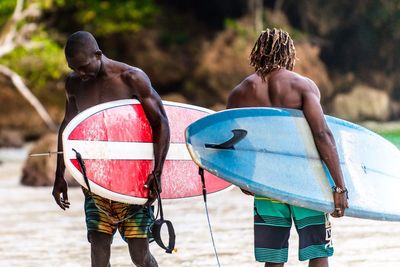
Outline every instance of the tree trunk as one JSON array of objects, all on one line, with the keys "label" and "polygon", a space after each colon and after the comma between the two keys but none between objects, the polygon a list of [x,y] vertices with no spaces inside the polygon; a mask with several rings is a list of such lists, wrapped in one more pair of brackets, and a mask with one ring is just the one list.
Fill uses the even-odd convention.
[{"label": "tree trunk", "polygon": [[252,14],[252,15],[254,18],[254,28],[256,32],[256,33],[260,33],[263,29],[263,11],[264,9],[263,4],[263,0],[251,0],[247,3],[249,3],[249,9]]},{"label": "tree trunk", "polygon": [[32,105],[39,115],[43,120],[49,129],[54,131],[58,129],[57,128],[55,124],[43,106],[39,101],[32,93],[29,89],[25,84],[22,79],[18,74],[11,70],[7,67],[3,65],[0,65],[0,73],[6,76],[11,80],[13,84],[22,96]]},{"label": "tree trunk", "polygon": [[17,26],[18,22],[22,19],[22,12],[24,4],[24,0],[17,0],[16,6],[14,10],[13,14],[9,20],[8,20],[3,28],[0,33],[0,57],[12,51],[15,47],[15,39],[17,32]]},{"label": "tree trunk", "polygon": [[[17,45],[16,39],[18,36],[18,23],[24,18],[24,14],[23,10],[24,6],[24,0],[17,0],[17,2],[12,16],[7,22],[3,28],[0,33],[0,58],[6,54],[11,52]],[[55,124],[43,106],[24,83],[22,78],[16,73],[4,65],[0,65],[0,73],[8,77],[19,92],[34,108],[38,113],[45,123],[49,129],[55,131],[57,128]]]}]

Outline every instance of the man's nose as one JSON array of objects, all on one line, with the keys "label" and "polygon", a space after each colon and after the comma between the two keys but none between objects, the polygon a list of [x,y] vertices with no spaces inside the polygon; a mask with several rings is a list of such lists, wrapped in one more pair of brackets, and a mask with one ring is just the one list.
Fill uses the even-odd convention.
[{"label": "man's nose", "polygon": [[80,70],[78,70],[78,74],[81,76],[85,76],[86,74],[84,71]]}]

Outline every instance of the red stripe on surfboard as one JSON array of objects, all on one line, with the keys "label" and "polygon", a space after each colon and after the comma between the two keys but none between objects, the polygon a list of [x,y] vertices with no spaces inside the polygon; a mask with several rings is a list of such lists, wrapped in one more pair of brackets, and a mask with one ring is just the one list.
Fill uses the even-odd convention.
[{"label": "red stripe on surfboard", "polygon": [[[147,176],[152,170],[154,163],[150,160],[84,160],[88,178],[95,183],[102,187],[114,192],[135,197],[147,198],[147,191],[143,186],[147,178]],[[198,196],[202,194],[202,186],[200,177],[198,174],[198,168],[192,161],[176,161],[168,160],[165,161],[162,179],[162,198],[166,199],[175,198],[181,198],[194,196]],[[208,193],[216,192],[228,187],[229,183],[205,171],[205,180]],[[76,168],[80,170],[77,160],[70,160]],[[110,180],[109,177],[116,177]]]},{"label": "red stripe on surfboard", "polygon": [[152,130],[145,115],[144,111],[141,105],[126,105],[105,110],[91,116],[79,124],[71,133],[68,139],[73,140],[107,141],[144,142],[152,142]]},{"label": "red stripe on surfboard", "polygon": [[[73,130],[69,136],[68,140],[112,141],[119,142],[152,142],[152,130],[145,115],[143,108],[140,104],[134,104],[111,108],[98,113],[91,116],[82,122]],[[187,126],[208,114],[202,111],[181,107],[165,105],[165,108],[170,125],[171,131],[171,143],[185,143],[185,138],[184,134]]]},{"label": "red stripe on surfboard", "polygon": [[185,131],[188,126],[192,123],[205,116],[209,114],[203,111],[192,109],[180,107],[172,106],[164,106],[165,108],[170,125],[171,131],[171,143],[185,143]]}]

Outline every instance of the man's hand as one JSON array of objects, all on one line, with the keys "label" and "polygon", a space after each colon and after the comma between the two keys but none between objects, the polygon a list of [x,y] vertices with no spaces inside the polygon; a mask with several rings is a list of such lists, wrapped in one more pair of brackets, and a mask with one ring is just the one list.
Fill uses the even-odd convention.
[{"label": "man's hand", "polygon": [[55,180],[52,194],[56,202],[60,207],[60,208],[64,210],[69,208],[70,204],[68,200],[68,196],[67,192],[68,188],[67,183],[64,178],[56,178]]},{"label": "man's hand", "polygon": [[251,192],[244,189],[240,188],[243,193],[250,196],[254,196],[254,193]]},{"label": "man's hand", "polygon": [[160,176],[155,174],[153,171],[148,177],[146,182],[144,186],[146,188],[149,190],[149,197],[148,195],[149,200],[153,200],[157,199],[157,193],[160,194],[161,194],[162,191],[161,184]]},{"label": "man's hand", "polygon": [[349,207],[348,205],[347,196],[347,192],[340,193],[334,192],[333,195],[334,202],[335,208],[334,212],[331,213],[332,216],[338,218],[344,216],[345,212],[345,209]]}]

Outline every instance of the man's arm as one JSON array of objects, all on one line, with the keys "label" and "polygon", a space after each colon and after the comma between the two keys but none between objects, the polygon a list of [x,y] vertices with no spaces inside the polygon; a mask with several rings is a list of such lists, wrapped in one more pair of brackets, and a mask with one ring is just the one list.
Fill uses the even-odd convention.
[{"label": "man's arm", "polygon": [[[65,169],[65,165],[62,154],[57,154],[57,164],[53,189],[52,194],[56,202],[60,207],[60,208],[64,210],[69,207],[70,204],[68,200],[68,195],[67,193],[68,187],[64,177]],[[70,88],[68,88],[69,84],[69,78],[67,78],[66,83],[66,90],[67,92],[65,108],[65,113],[64,118],[60,126],[58,133],[58,142],[57,151],[63,151],[62,138],[62,134],[66,126],[73,117],[78,113],[76,109],[75,100],[69,96],[68,92],[69,92]]]},{"label": "man's arm", "polygon": [[[322,108],[319,101],[319,96],[315,93],[318,88],[312,88],[315,90],[310,90],[303,94],[302,101],[303,99],[303,109],[304,115],[310,127],[316,146],[321,158],[326,165],[337,187],[342,189],[346,189],[340,165],[339,159],[334,138],[325,120]],[[343,216],[346,208],[348,208],[347,195],[346,193],[339,193],[335,192],[333,193],[335,209],[331,216],[338,217]],[[312,82],[311,86],[316,87]]]},{"label": "man's arm", "polygon": [[245,79],[233,89],[228,97],[227,104],[227,109],[246,107],[253,107],[258,106],[260,105],[258,101],[256,92],[257,90],[257,85],[253,80],[253,78],[249,77]]},{"label": "man's arm", "polygon": [[134,89],[135,95],[137,97],[141,104],[152,129],[153,136],[154,160],[154,170],[155,178],[151,173],[146,183],[150,190],[150,196],[152,199],[155,195],[156,184],[155,177],[157,180],[158,186],[157,190],[161,193],[161,181],[160,179],[165,159],[169,148],[170,140],[170,130],[167,116],[160,97],[152,87],[151,83],[147,75],[142,71],[134,69],[129,71],[126,74],[125,79],[129,86]]}]

